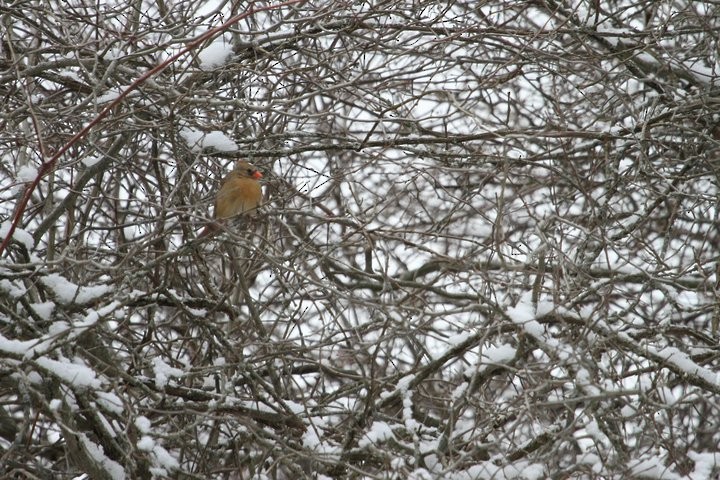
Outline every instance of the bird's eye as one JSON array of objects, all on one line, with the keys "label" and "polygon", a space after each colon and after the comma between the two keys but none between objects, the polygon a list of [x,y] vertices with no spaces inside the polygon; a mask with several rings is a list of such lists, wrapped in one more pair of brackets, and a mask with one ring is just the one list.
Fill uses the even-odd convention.
[{"label": "bird's eye", "polygon": [[252,176],[254,173],[255,172],[251,169],[248,169],[247,171],[248,175]]}]

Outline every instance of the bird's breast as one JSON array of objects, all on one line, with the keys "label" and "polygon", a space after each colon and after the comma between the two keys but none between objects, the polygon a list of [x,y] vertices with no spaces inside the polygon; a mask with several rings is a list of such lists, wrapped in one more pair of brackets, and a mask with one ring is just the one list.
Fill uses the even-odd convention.
[{"label": "bird's breast", "polygon": [[228,179],[222,186],[216,200],[215,213],[215,218],[225,218],[235,216],[257,208],[260,204],[262,197],[262,190],[260,185],[257,181],[249,179]]}]

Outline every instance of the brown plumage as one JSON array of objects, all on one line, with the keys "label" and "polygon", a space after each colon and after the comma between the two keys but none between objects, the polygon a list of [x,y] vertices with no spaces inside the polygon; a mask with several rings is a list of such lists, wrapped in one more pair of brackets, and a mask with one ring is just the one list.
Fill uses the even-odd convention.
[{"label": "brown plumage", "polygon": [[263,176],[254,166],[246,161],[241,160],[237,162],[233,170],[223,178],[221,185],[215,200],[213,217],[215,221],[205,227],[199,237],[203,237],[220,230],[217,221],[243,214],[255,210],[261,205],[262,197],[262,191],[259,180]]}]

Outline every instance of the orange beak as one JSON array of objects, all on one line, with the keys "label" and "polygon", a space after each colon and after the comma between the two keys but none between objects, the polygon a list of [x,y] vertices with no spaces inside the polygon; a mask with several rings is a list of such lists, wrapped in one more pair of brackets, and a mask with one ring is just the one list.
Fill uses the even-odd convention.
[{"label": "orange beak", "polygon": [[264,176],[260,173],[262,172],[256,170],[256,171],[253,172],[252,177],[253,178],[257,180],[258,180]]}]

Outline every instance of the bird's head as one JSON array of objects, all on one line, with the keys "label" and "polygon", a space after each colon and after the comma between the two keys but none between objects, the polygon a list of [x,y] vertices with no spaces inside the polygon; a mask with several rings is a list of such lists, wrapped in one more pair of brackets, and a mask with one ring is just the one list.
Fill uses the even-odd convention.
[{"label": "bird's head", "polygon": [[252,179],[258,180],[263,177],[262,173],[253,165],[246,161],[241,160],[236,163],[233,171],[239,175],[243,177],[254,178]]}]

